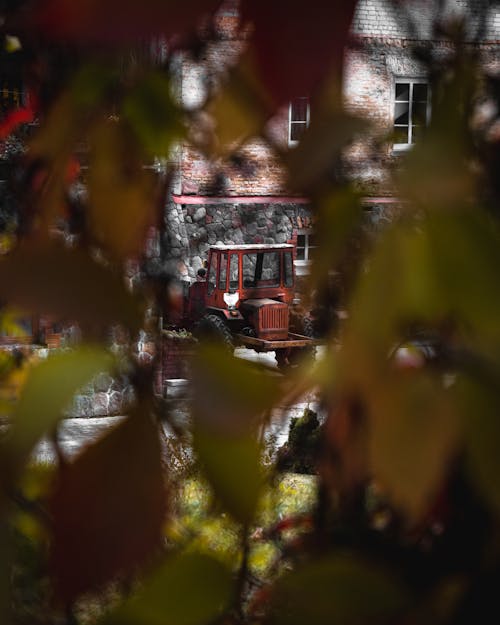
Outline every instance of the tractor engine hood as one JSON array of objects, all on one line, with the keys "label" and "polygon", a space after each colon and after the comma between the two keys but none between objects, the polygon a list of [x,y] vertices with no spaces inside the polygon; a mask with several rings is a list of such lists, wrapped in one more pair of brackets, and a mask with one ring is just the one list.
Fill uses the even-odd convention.
[{"label": "tractor engine hood", "polygon": [[255,330],[257,337],[269,340],[284,340],[288,338],[289,318],[289,308],[286,303],[268,298],[258,298],[245,300],[240,303],[240,311],[248,318]]}]

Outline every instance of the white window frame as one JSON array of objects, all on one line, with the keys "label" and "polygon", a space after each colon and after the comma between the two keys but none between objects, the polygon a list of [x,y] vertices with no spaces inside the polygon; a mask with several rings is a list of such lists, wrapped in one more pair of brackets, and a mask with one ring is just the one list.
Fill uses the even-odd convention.
[{"label": "white window frame", "polygon": [[[295,259],[294,263],[297,275],[307,275],[309,272],[309,268],[311,264],[312,260],[310,257],[310,249],[315,249],[318,247],[315,245],[311,246],[310,243],[309,237],[316,234],[314,230],[310,228],[302,228],[297,230],[297,243],[299,236],[305,236],[304,255],[304,259]],[[297,247],[298,250],[298,244]]]},{"label": "white window frame", "polygon": [[[295,125],[305,125],[305,129],[309,128],[310,120],[310,104],[309,97],[305,96],[295,98],[289,102],[288,121],[288,143],[289,147],[296,146],[299,142],[299,140],[292,140],[292,127]],[[292,106],[294,101],[301,100],[307,100],[306,113],[306,120],[292,120]]]},{"label": "white window frame", "polygon": [[[421,84],[425,84],[427,88],[426,125],[429,124],[431,112],[430,84],[427,77],[417,77],[395,76],[393,82],[393,86],[391,102],[391,118],[393,131],[396,127],[395,122],[396,94],[396,85],[408,83],[410,87],[409,91],[408,132],[408,142],[398,143],[393,144],[393,151],[404,151],[410,149],[416,143],[412,143],[414,123],[412,118],[413,108],[413,91],[414,85]],[[406,125],[399,125],[403,127]]]}]

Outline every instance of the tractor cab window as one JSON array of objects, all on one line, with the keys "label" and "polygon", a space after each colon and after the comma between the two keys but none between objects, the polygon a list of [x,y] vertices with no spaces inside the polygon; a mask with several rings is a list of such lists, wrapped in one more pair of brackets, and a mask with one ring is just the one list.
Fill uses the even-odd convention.
[{"label": "tractor cab window", "polygon": [[226,289],[227,274],[228,258],[228,253],[223,253],[220,258],[220,262],[219,279],[218,288],[225,291]]},{"label": "tractor cab window", "polygon": [[229,287],[232,291],[232,289],[238,289],[239,285],[239,272],[238,259],[238,255],[234,253],[230,255],[229,272]]},{"label": "tractor cab window", "polygon": [[293,287],[293,260],[291,252],[284,252],[284,287]]},{"label": "tractor cab window", "polygon": [[279,286],[280,282],[280,256],[279,252],[260,252],[256,253],[250,253],[243,256],[243,288],[260,287],[272,287]]},{"label": "tractor cab window", "polygon": [[207,293],[208,295],[212,294],[216,287],[217,281],[217,277],[218,261],[219,255],[216,253],[212,253],[210,259],[210,265],[208,274],[207,285]]}]

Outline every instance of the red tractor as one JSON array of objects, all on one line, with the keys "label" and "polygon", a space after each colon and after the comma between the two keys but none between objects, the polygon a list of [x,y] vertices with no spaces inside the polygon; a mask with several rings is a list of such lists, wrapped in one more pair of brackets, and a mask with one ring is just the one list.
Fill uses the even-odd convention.
[{"label": "red tractor", "polygon": [[312,325],[308,316],[300,316],[291,308],[294,297],[294,278],[293,245],[287,244],[257,245],[214,245],[209,250],[206,281],[193,283],[189,288],[184,307],[184,325],[193,328],[196,336],[209,338],[232,348],[237,345],[242,345],[260,352],[275,351],[278,365],[281,369],[293,363],[303,355],[312,353],[319,342],[312,338]]}]

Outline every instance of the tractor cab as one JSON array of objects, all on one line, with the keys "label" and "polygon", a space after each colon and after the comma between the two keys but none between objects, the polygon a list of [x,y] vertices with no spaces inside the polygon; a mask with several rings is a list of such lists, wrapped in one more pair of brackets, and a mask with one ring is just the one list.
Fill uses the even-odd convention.
[{"label": "tractor cab", "polygon": [[211,247],[209,251],[207,279],[206,306],[218,308],[239,307],[245,300],[257,298],[267,298],[289,303],[293,300],[294,275],[293,268],[293,246],[288,244],[276,245],[221,245]]}]

